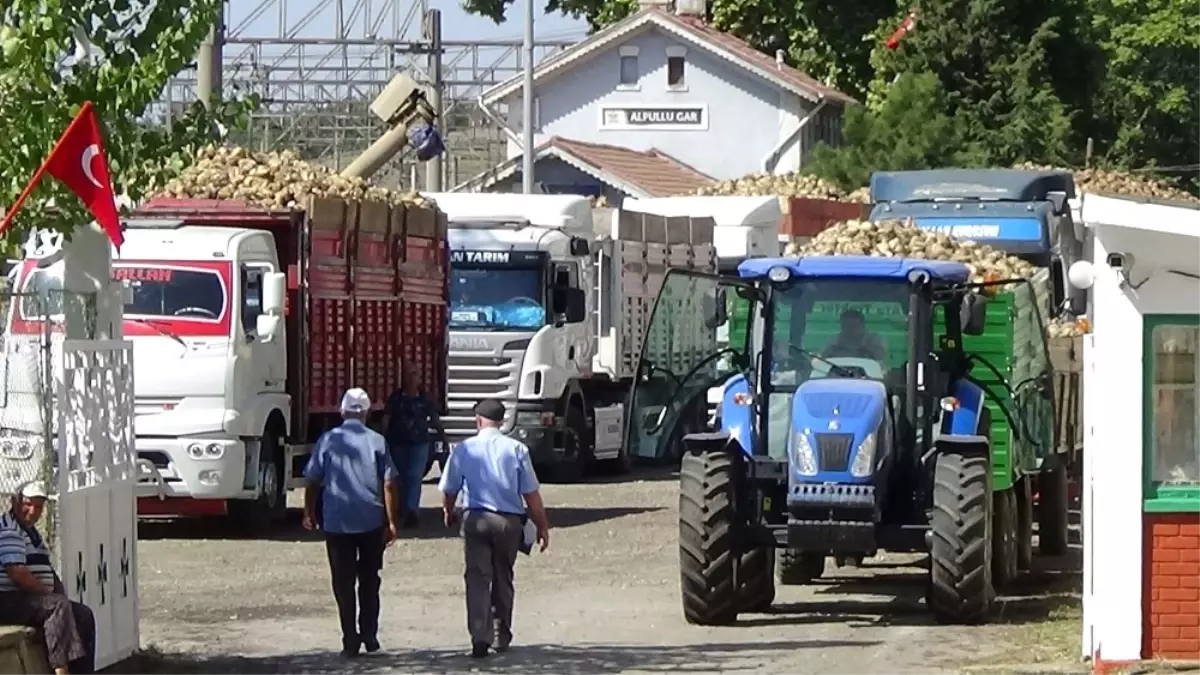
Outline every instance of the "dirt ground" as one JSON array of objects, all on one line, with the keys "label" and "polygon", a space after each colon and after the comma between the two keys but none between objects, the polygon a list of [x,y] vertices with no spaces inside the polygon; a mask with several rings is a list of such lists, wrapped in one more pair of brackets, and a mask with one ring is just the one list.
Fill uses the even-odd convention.
[{"label": "dirt ground", "polygon": [[340,644],[322,542],[300,528],[298,511],[278,535],[269,540],[243,538],[215,523],[143,524],[139,566],[144,656],[120,667],[118,672],[260,673],[275,672],[452,672],[476,669],[519,673],[685,672],[881,673],[990,671],[1087,672],[1079,661],[1078,582],[1076,559],[1050,561],[1002,598],[996,623],[982,627],[937,626],[923,608],[923,570],[914,556],[880,556],[859,569],[836,569],[812,587],[780,587],[772,613],[744,616],[737,626],[718,628],[689,627],[681,616],[677,565],[676,480],[672,473],[643,471],[630,479],[543,487],[554,528],[550,551],[519,560],[514,650],[481,663],[467,658],[461,543],[441,526],[434,486],[425,485],[423,527],[388,551],[383,574],[382,653],[348,663],[335,654]]}]

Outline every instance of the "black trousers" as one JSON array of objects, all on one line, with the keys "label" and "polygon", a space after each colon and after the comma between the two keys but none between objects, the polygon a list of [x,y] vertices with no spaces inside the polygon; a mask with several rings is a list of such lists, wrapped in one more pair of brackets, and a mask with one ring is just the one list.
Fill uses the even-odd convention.
[{"label": "black trousers", "polygon": [[[385,546],[383,527],[366,532],[349,534],[326,533],[326,546],[332,580],[332,586],[338,610],[344,648],[355,649],[362,643],[377,640],[380,605],[380,574]],[[356,601],[356,581],[357,585],[357,606]]]}]

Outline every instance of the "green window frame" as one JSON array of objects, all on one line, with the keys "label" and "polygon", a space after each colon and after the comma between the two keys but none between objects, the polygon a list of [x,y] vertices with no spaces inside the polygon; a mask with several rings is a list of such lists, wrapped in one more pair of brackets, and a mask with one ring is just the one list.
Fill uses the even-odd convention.
[{"label": "green window frame", "polygon": [[[1142,422],[1143,462],[1143,486],[1144,512],[1163,513],[1200,512],[1200,482],[1185,484],[1166,484],[1154,479],[1155,457],[1155,395],[1157,355],[1155,351],[1155,330],[1161,327],[1200,327],[1200,314],[1157,314],[1143,316],[1143,411]],[[1194,357],[1200,360],[1200,353]]]}]

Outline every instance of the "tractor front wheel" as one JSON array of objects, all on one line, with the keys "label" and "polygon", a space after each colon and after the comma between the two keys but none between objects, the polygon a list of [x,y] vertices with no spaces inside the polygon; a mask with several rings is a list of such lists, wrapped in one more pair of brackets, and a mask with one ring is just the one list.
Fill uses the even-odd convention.
[{"label": "tractor front wheel", "polygon": [[680,472],[679,515],[679,546],[682,602],[685,621],[697,625],[727,625],[735,622],[741,606],[735,566],[739,558],[734,539],[735,511],[733,458],[723,449],[683,453]]},{"label": "tractor front wheel", "polygon": [[939,620],[957,623],[980,623],[985,621],[990,611],[994,592],[991,577],[992,536],[990,518],[990,470],[988,457],[946,452],[937,457],[934,474],[929,602],[930,608]]},{"label": "tractor front wheel", "polygon": [[826,567],[826,556],[822,553],[805,552],[795,549],[788,548],[783,550],[780,557],[780,580],[783,585],[802,585],[809,584],[823,575]]}]

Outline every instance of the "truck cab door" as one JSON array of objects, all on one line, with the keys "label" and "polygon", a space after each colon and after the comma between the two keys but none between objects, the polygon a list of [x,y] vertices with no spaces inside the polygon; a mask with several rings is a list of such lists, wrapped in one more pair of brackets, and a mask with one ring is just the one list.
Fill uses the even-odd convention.
[{"label": "truck cab door", "polygon": [[257,333],[257,319],[263,308],[263,276],[276,271],[270,263],[245,263],[240,267],[242,343],[237,351],[246,353],[253,382],[258,391],[283,391],[286,384],[286,368],[285,351],[279,339],[272,343],[266,343]]},{"label": "truck cab door", "polygon": [[707,391],[731,375],[745,370],[749,363],[748,345],[749,321],[756,303],[741,297],[736,291],[746,289],[753,292],[752,286],[735,278],[727,278],[681,269],[670,269],[666,275],[644,333],[637,370],[629,400],[625,434],[626,447],[633,456],[655,459],[675,458],[679,441],[685,433],[701,430],[706,416]]}]

